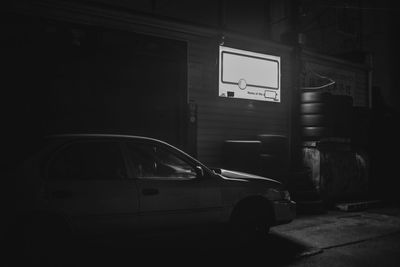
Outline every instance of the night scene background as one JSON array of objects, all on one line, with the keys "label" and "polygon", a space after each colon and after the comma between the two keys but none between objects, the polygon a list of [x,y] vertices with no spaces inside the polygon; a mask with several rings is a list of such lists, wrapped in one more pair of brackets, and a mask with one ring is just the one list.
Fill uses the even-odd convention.
[{"label": "night scene background", "polygon": [[[218,1],[144,0],[87,0],[77,1],[16,0],[3,2],[1,10],[1,77],[2,87],[0,101],[1,140],[2,204],[7,212],[13,209],[8,200],[13,191],[6,189],[19,178],[7,175],[42,148],[45,136],[62,133],[100,133],[138,135],[160,139],[184,151],[208,166],[236,170],[276,179],[286,186],[297,205],[297,216],[320,216],[353,208],[358,212],[376,208],[387,208],[391,211],[385,215],[399,218],[398,160],[399,140],[398,7],[390,0],[281,0]],[[255,248],[258,257],[274,254],[274,262],[288,266],[305,265],[318,266],[332,264],[331,260],[340,254],[348,260],[332,266],[374,266],[381,262],[388,266],[399,264],[399,258],[395,254],[399,241],[397,222],[388,217],[380,218],[385,222],[391,221],[395,233],[386,240],[380,239],[370,246],[393,247],[387,255],[370,253],[368,245],[349,249],[349,257],[345,252],[335,251],[323,253],[308,261],[293,257],[285,258],[285,253],[297,255],[297,249],[279,236]],[[255,85],[239,76],[228,82],[221,77],[237,67],[224,63],[222,49],[248,55],[277,59],[277,80],[270,81],[274,86]],[[320,218],[310,222],[314,230],[325,222]],[[257,100],[252,87],[263,88]],[[295,231],[283,228],[273,234]],[[365,255],[371,255],[371,260],[358,261]],[[256,69],[247,68],[244,72],[257,73]],[[301,232],[296,238],[309,235]],[[324,247],[336,247],[335,243]]]}]

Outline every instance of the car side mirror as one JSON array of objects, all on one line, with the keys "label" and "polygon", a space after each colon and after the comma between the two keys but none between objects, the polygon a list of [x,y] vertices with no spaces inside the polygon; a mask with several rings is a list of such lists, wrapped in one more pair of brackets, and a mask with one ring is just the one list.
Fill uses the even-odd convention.
[{"label": "car side mirror", "polygon": [[204,176],[204,171],[202,167],[200,166],[196,166],[195,169],[196,173],[198,178],[200,178]]}]

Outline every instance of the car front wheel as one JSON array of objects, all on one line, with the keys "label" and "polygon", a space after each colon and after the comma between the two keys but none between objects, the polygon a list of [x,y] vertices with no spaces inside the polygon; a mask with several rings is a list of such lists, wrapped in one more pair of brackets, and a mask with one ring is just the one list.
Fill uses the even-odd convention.
[{"label": "car front wheel", "polygon": [[243,207],[239,210],[236,210],[232,216],[231,225],[234,237],[242,244],[245,244],[251,242],[264,240],[268,235],[270,227],[270,217],[266,210],[257,207],[251,206],[249,207]]}]

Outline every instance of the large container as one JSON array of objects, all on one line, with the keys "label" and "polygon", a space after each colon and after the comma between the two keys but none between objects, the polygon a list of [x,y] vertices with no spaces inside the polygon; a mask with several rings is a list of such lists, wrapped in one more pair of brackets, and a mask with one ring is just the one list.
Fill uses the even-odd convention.
[{"label": "large container", "polygon": [[289,170],[289,148],[288,139],[285,135],[269,134],[258,134],[257,139],[261,141],[261,152],[260,156],[261,166],[261,172],[264,176],[274,178],[282,182],[286,182]]},{"label": "large container", "polygon": [[287,139],[284,135],[261,134],[257,136],[257,140],[225,140],[223,146],[223,153],[222,165],[224,168],[256,174],[266,177],[274,178],[282,182],[286,182],[285,180],[288,174],[288,144]]},{"label": "large container", "polygon": [[339,201],[357,200],[366,198],[368,195],[369,171],[369,161],[367,153],[354,150],[347,139],[335,139],[329,140],[322,142],[308,142],[303,145],[303,156],[304,164],[312,170],[312,181],[315,187],[327,204]]}]

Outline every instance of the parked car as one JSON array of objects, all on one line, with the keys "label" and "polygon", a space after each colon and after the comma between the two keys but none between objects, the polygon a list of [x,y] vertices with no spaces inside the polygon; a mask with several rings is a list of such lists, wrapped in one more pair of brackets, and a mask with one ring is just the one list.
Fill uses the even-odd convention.
[{"label": "parked car", "polygon": [[295,217],[295,203],[291,201],[289,193],[280,182],[251,174],[221,169],[211,169],[179,149],[162,141],[150,138],[124,135],[96,134],[68,134],[48,137],[42,150],[25,162],[12,178],[16,181],[15,206],[15,221],[9,224],[22,229],[30,229],[37,239],[44,240],[41,236],[43,232],[51,233],[47,236],[53,237],[60,233],[104,233],[116,230],[139,231],[164,228],[208,225],[215,224],[229,226],[239,236],[251,237],[266,234],[271,226],[292,221]]}]

